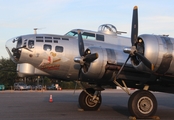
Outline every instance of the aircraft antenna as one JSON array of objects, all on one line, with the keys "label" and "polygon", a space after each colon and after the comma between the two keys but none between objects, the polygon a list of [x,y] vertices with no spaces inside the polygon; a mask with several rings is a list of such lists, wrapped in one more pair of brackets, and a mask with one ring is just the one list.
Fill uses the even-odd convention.
[{"label": "aircraft antenna", "polygon": [[34,34],[38,34],[37,33],[38,28],[34,28],[33,31],[34,29]]},{"label": "aircraft antenna", "polygon": [[34,28],[33,31],[34,29],[34,34],[37,34],[37,30],[45,29],[43,28]]}]

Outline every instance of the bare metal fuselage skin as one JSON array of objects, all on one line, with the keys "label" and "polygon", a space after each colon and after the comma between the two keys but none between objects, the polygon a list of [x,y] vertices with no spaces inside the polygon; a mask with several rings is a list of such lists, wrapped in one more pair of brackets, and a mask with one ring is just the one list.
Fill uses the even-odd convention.
[{"label": "bare metal fuselage skin", "polygon": [[[25,35],[14,38],[8,40],[6,44],[6,48],[12,60],[18,64],[17,69],[18,75],[22,77],[26,76],[39,75],[44,75],[54,77],[61,80],[66,80],[68,81],[73,80],[77,80],[80,67],[78,63],[74,62],[75,57],[80,57],[79,52],[78,45],[78,41],[76,36],[70,36],[67,34],[63,36],[59,35],[43,34],[34,34],[30,35]],[[84,38],[84,43],[85,49],[90,49],[91,53],[98,53],[98,57],[95,61],[91,63],[89,68],[87,72],[83,72],[84,80],[88,82],[93,81],[113,81],[114,76],[114,72],[106,68],[110,65],[115,67],[117,72],[121,66],[127,60],[128,54],[122,51],[126,48],[130,48],[131,44],[130,39],[125,37],[119,36],[115,33],[101,32],[97,32],[85,30],[80,30],[89,37],[91,34],[95,34],[94,38],[88,39]],[[150,35],[140,35],[139,38],[140,42],[136,46],[138,51],[144,55],[155,67],[153,71],[151,71],[137,58],[129,60],[126,65],[124,69],[129,68],[127,73],[122,72],[123,75],[119,75],[120,79],[130,80],[147,79],[147,81],[151,79],[151,74],[156,75],[153,77],[153,81],[160,78],[157,76],[167,76],[174,77],[174,65],[173,61],[174,51],[173,49],[174,45],[174,39],[166,36]],[[149,73],[149,78],[147,75],[141,76],[141,73]],[[102,38],[102,40],[97,40],[98,38]],[[76,28],[74,31],[72,32],[77,32]],[[96,36],[100,36],[97,38]]]},{"label": "bare metal fuselage skin", "polygon": [[[21,36],[22,42],[21,47],[26,39],[27,41],[32,40],[34,41],[34,46],[30,49],[31,51],[28,50],[23,48],[21,50],[20,56],[18,60],[14,60],[18,63],[18,74],[22,76],[35,75],[48,75],[56,77],[60,79],[67,80],[77,80],[78,73],[80,65],[79,64],[74,62],[74,58],[79,56],[78,45],[78,41],[76,37],[63,36],[55,35],[34,34],[32,35],[27,35]],[[96,48],[101,49],[99,54],[99,58],[104,58],[105,61],[101,61],[101,59],[99,59],[102,64],[100,65],[106,65],[107,61],[110,61],[114,63],[124,63],[124,62],[128,55],[122,52],[125,47],[131,46],[130,45],[129,39],[111,35],[111,39],[105,39],[105,41],[89,40],[84,40],[85,49],[86,48]],[[104,53],[104,49],[111,49],[115,52],[115,56],[107,56],[107,53]],[[10,52],[12,48],[12,46],[8,47],[12,42],[14,38],[13,38],[8,41],[6,45]],[[56,46],[60,46],[63,47],[63,51],[59,52],[56,52]],[[44,50],[44,45],[51,45],[52,48],[48,50]],[[99,71],[105,68],[105,66],[96,66],[98,71]],[[43,37],[43,42],[36,42],[37,38],[42,39],[41,37]],[[45,42],[48,37],[52,38],[51,42]],[[16,46],[17,42],[14,42],[14,47]],[[59,39],[53,39],[55,38],[61,38]],[[51,62],[49,62],[49,59],[51,59]],[[56,43],[53,41],[57,41]],[[92,64],[95,64],[95,60],[94,63]],[[131,64],[130,61],[129,64]]]}]

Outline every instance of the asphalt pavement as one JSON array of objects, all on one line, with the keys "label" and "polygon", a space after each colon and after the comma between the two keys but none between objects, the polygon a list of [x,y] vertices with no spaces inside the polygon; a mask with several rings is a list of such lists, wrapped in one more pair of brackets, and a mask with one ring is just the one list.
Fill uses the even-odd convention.
[{"label": "asphalt pavement", "polygon": [[[74,91],[73,90],[51,91],[10,91],[12,90],[6,91],[0,91],[0,120],[87,120],[91,119],[96,120],[129,120],[130,115],[128,111],[127,104],[129,97],[128,95],[121,90],[118,90],[113,89],[109,90],[106,90],[102,92],[102,104],[99,110],[97,111],[83,111],[83,110],[79,108],[78,101],[78,97],[81,91],[82,90],[77,90],[73,95]],[[157,116],[159,116],[161,120],[173,120],[174,116],[174,94],[170,94],[155,92],[154,95],[156,96],[158,103],[158,109],[156,115]],[[49,101],[50,95],[52,95],[53,101],[51,104]]]}]

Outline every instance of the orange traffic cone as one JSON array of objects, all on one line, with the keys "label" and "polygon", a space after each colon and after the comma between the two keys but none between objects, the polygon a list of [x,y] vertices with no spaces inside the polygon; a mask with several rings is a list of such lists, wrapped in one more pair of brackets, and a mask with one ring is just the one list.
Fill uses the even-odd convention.
[{"label": "orange traffic cone", "polygon": [[52,103],[53,102],[52,95],[50,95],[50,97],[49,102]]}]

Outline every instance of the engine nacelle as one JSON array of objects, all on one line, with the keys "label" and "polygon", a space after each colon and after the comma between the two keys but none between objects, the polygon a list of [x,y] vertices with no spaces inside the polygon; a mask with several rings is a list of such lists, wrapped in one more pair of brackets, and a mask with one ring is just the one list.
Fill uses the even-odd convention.
[{"label": "engine nacelle", "polygon": [[[136,45],[137,49],[137,51],[141,53],[153,64],[155,68],[154,68],[153,72],[160,74],[168,74],[172,75],[174,70],[173,55],[174,57],[174,39],[166,36],[155,35],[151,35],[143,34],[145,35],[141,35],[138,37],[140,42]],[[137,62],[137,60],[133,59],[131,60],[132,64],[137,70],[144,71],[151,71],[141,62]]]},{"label": "engine nacelle", "polygon": [[83,68],[82,70],[83,74],[86,78],[96,79],[94,80],[100,79],[105,75],[108,73],[105,73],[105,67],[108,62],[111,63],[115,64],[117,63],[116,58],[116,51],[115,51],[112,49],[103,48],[99,47],[89,47],[91,48],[87,48],[89,49],[91,53],[98,53],[98,57],[95,61],[91,62],[87,71],[88,72],[84,72]]}]

